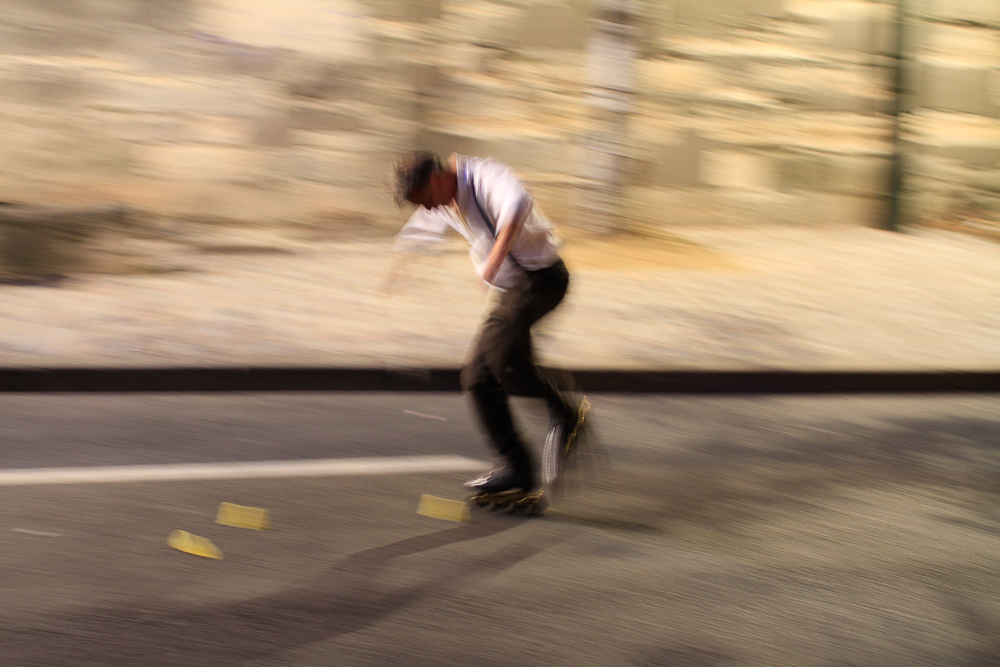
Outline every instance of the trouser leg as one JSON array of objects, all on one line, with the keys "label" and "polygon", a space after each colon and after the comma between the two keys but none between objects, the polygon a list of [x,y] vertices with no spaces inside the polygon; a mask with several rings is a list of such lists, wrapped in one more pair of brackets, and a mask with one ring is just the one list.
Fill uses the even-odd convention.
[{"label": "trouser leg", "polygon": [[510,408],[508,398],[499,380],[488,372],[466,387],[479,420],[495,450],[505,462],[521,472],[530,473],[532,468],[531,457],[528,450],[517,431]]},{"label": "trouser leg", "polygon": [[531,326],[560,303],[568,286],[568,275],[561,261],[555,266],[542,271],[525,274],[521,283],[503,294],[481,328],[462,373],[463,388],[471,395],[477,415],[493,446],[513,466],[530,468],[530,455],[516,430],[502,379],[507,368],[513,367],[523,381],[545,398],[551,410],[562,411],[566,408],[557,388],[540,371],[535,364],[530,335]]},{"label": "trouser leg", "polygon": [[568,289],[569,275],[564,264],[560,261],[550,268],[529,274],[530,292],[520,300],[518,321],[522,323],[516,330],[514,343],[506,360],[498,360],[497,365],[504,363],[513,370],[520,385],[531,395],[539,396],[545,400],[551,418],[564,418],[571,409],[562,392],[572,389],[567,375],[539,368],[536,362],[531,332],[531,327],[560,304]]},{"label": "trouser leg", "polygon": [[535,359],[530,329],[523,332],[510,358],[509,366],[514,372],[518,384],[528,395],[541,397],[546,403],[550,418],[555,419],[564,418],[571,409],[562,392],[572,389],[564,384],[553,373],[539,367]]}]

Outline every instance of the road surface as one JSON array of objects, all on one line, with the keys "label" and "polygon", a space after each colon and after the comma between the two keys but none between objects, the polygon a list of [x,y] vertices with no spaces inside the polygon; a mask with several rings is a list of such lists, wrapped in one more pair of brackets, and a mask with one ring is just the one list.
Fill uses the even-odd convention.
[{"label": "road surface", "polygon": [[[5,395],[0,398],[0,663],[7,667],[67,665],[303,666],[356,665],[625,665],[670,667],[996,665],[1000,658],[1000,396],[728,397],[593,396],[601,435],[613,466],[602,476],[581,475],[539,520],[474,512],[472,523],[453,523],[416,514],[420,494],[461,500],[461,485],[488,457],[461,397],[454,394]],[[256,532],[214,523],[220,501],[267,508],[276,529]],[[372,465],[357,475],[333,466],[321,475],[286,477],[274,461],[363,459]],[[166,536],[178,528],[209,539],[225,554],[222,560],[200,558],[167,547]],[[518,401],[527,434],[539,442],[543,418],[531,401]],[[52,469],[89,469],[101,468],[88,483],[61,483]],[[240,477],[212,464],[260,463],[260,477]],[[383,474],[400,457],[424,463],[418,472]],[[156,472],[189,464],[171,481],[152,481]],[[470,469],[442,471],[440,456]],[[121,470],[141,470],[139,481],[122,481]],[[210,468],[217,478],[196,478]]]}]

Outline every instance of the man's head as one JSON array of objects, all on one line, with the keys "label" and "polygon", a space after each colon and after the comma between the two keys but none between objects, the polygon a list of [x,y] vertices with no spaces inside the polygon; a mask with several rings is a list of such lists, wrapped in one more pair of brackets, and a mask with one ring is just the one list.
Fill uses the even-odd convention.
[{"label": "man's head", "polygon": [[401,205],[406,201],[429,209],[447,204],[454,198],[456,183],[454,172],[446,168],[439,157],[434,153],[425,151],[418,151],[402,155],[396,162],[394,170],[397,204]]}]

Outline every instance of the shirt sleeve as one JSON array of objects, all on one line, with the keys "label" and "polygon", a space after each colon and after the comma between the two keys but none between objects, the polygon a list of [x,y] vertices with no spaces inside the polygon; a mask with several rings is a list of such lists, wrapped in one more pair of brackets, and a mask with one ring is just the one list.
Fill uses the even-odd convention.
[{"label": "shirt sleeve", "polygon": [[437,208],[429,210],[418,206],[407,222],[395,236],[393,251],[400,252],[430,254],[440,251],[445,242],[445,234],[450,226],[447,213]]},{"label": "shirt sleeve", "polygon": [[507,224],[511,222],[516,224],[523,223],[531,213],[533,206],[533,200],[521,183],[504,164],[490,160],[482,170],[481,181],[479,186],[484,194],[484,203],[498,228],[497,233]]}]

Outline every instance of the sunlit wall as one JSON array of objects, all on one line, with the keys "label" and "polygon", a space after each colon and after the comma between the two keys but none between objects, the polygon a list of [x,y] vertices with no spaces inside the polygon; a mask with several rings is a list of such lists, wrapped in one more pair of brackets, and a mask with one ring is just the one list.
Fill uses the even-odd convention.
[{"label": "sunlit wall", "polygon": [[[223,220],[261,224],[294,223],[392,229],[401,219],[385,193],[385,171],[391,154],[411,147],[494,155],[511,163],[528,181],[552,218],[577,225],[587,216],[575,198],[590,159],[585,138],[593,131],[593,60],[587,57],[597,4],[580,0],[443,2],[432,0],[78,0],[72,3],[10,0],[0,26],[0,199],[31,204],[123,201],[142,219]],[[681,0],[635,4],[634,58],[629,65],[627,124],[621,142],[622,197],[618,225],[639,227],[714,222],[753,224],[770,221],[878,225],[885,217],[893,139],[892,102],[898,14],[895,3],[843,0]],[[997,208],[999,138],[997,77],[1000,66],[1000,5],[990,0],[926,0],[905,6],[906,99],[902,139],[910,220],[947,216],[960,210]]]}]

